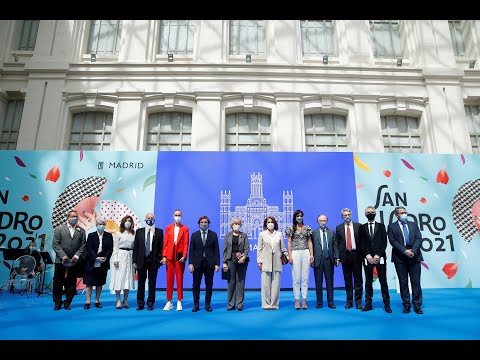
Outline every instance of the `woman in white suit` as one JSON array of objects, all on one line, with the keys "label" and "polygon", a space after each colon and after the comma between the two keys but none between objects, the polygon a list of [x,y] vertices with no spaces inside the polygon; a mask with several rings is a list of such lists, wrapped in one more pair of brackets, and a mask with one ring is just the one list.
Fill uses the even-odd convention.
[{"label": "woman in white suit", "polygon": [[282,270],[281,254],[288,254],[283,241],[282,233],[278,231],[278,224],[276,220],[273,216],[268,216],[264,221],[263,227],[264,231],[260,232],[258,239],[257,256],[257,260],[258,266],[261,271],[261,286],[262,308],[266,310],[275,310],[279,308],[280,292],[280,277]]}]

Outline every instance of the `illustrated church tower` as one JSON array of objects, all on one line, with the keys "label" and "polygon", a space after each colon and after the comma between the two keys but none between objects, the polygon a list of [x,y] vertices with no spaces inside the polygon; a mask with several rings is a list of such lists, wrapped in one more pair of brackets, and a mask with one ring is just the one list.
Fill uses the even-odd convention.
[{"label": "illustrated church tower", "polygon": [[220,235],[223,239],[229,230],[230,213],[231,201],[231,195],[230,190],[226,190],[225,192],[221,191],[220,212]]}]

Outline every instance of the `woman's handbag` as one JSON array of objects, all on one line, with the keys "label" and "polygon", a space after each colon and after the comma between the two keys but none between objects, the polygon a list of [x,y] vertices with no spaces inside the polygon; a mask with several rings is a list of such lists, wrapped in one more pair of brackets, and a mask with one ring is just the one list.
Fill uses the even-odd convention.
[{"label": "woman's handbag", "polygon": [[284,265],[288,263],[289,261],[288,256],[283,253],[282,252],[280,256],[281,260],[283,266]]}]

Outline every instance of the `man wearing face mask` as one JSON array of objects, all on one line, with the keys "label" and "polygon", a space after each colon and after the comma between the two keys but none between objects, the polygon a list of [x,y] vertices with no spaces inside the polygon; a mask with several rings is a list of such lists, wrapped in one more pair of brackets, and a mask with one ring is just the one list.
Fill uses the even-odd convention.
[{"label": "man wearing face mask", "polygon": [[183,294],[183,279],[186,259],[188,254],[189,228],[181,223],[182,215],[181,210],[177,209],[173,212],[173,217],[174,223],[169,225],[165,229],[165,236],[162,254],[162,263],[167,265],[166,268],[166,292],[167,302],[163,310],[165,311],[169,311],[173,309],[173,302],[172,304],[174,280],[176,279],[177,289],[177,301],[176,310],[180,312],[183,308],[182,306]]},{"label": "man wearing face mask", "polygon": [[204,215],[199,218],[198,222],[200,230],[194,232],[191,236],[189,248],[189,270],[193,275],[193,283],[192,288],[194,304],[191,312],[199,312],[200,286],[202,278],[205,275],[205,311],[212,312],[211,303],[213,284],[214,272],[218,272],[220,261],[220,253],[217,233],[209,229],[210,219]]},{"label": "man wearing face mask", "polygon": [[145,303],[145,284],[148,278],[148,286],[147,309],[150,311],[154,309],[156,284],[158,269],[162,264],[163,234],[163,230],[154,226],[155,221],[155,217],[153,213],[147,213],[145,217],[146,226],[139,229],[135,232],[135,236],[133,252],[133,266],[138,273],[137,310],[143,310]]},{"label": "man wearing face mask", "polygon": [[344,222],[336,226],[335,235],[339,251],[340,260],[342,267],[344,278],[346,294],[346,301],[345,308],[349,309],[353,307],[353,299],[355,299],[356,309],[362,309],[362,296],[363,288],[362,265],[362,258],[359,243],[359,231],[361,224],[357,222],[352,222],[352,213],[349,208],[345,208],[340,212]]},{"label": "man wearing face mask", "polygon": [[85,263],[85,273],[83,278],[83,282],[86,286],[86,302],[83,309],[89,309],[91,305],[91,298],[93,286],[95,286],[95,308],[102,308],[102,304],[100,302],[100,297],[104,284],[105,286],[108,271],[110,268],[110,259],[113,252],[113,237],[111,233],[105,231],[106,220],[100,218],[96,220],[96,231],[89,233],[87,239]]},{"label": "man wearing face mask", "polygon": [[[421,248],[423,239],[419,228],[416,223],[407,220],[407,210],[401,206],[395,207],[395,214],[398,220],[389,224],[387,232],[389,241],[392,247],[392,262],[394,263],[399,283],[400,291],[403,307],[403,313],[409,313],[412,303],[417,314],[423,314],[422,305],[422,291],[420,282],[421,274],[421,262],[423,259]],[[411,282],[412,292],[412,297],[410,302],[410,293],[408,283],[409,277]]]},{"label": "man wearing face mask", "polygon": [[[78,218],[78,214],[75,210],[71,210],[67,216],[67,223],[54,229],[54,234],[52,247],[56,254],[53,282],[53,300],[55,304],[54,310],[60,310],[63,302],[65,310],[71,310],[71,303],[76,293],[76,282],[79,270],[80,263],[77,262],[85,250],[86,244],[86,237],[85,230],[77,225]],[[62,302],[63,291],[65,290],[66,299]]]},{"label": "man wearing face mask", "polygon": [[385,225],[375,221],[376,211],[375,207],[368,205],[365,209],[365,215],[369,221],[361,226],[359,233],[360,241],[359,239],[360,250],[362,254],[365,277],[365,305],[361,311],[369,311],[373,309],[372,303],[373,293],[373,268],[377,269],[385,311],[388,313],[392,313],[390,305],[390,299],[386,273],[387,268],[386,263],[387,255],[386,257],[387,235]]},{"label": "man wearing face mask", "polygon": [[321,308],[323,305],[323,287],[322,289],[323,278],[325,277],[326,290],[327,294],[327,303],[329,308],[333,309],[337,308],[334,304],[334,266],[339,266],[339,256],[337,244],[335,240],[335,233],[329,228],[327,226],[328,219],[326,215],[320,214],[317,218],[317,220],[319,227],[313,231],[313,245],[314,263],[312,264],[314,271],[316,294],[317,303],[316,308]]}]

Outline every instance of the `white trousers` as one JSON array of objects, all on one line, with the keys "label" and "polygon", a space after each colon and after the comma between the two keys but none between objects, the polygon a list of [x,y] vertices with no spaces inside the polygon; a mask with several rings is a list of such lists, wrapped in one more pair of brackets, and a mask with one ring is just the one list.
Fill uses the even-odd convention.
[{"label": "white trousers", "polygon": [[310,253],[308,249],[302,250],[292,250],[292,261],[293,259],[292,269],[293,291],[295,300],[299,300],[300,292],[300,283],[301,287],[302,298],[306,300],[307,298],[309,278],[310,268]]},{"label": "white trousers", "polygon": [[262,308],[271,307],[279,308],[280,292],[280,278],[281,272],[277,271],[269,272],[261,272],[261,290],[262,304]]}]

